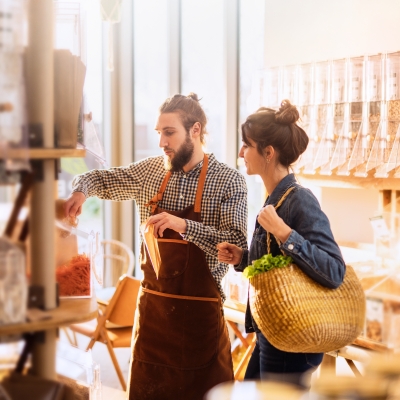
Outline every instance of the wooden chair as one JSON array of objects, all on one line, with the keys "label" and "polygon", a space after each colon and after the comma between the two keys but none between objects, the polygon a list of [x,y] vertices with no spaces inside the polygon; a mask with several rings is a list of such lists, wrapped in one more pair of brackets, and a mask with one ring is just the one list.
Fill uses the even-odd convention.
[{"label": "wooden chair", "polygon": [[134,264],[134,253],[127,245],[117,240],[109,240],[103,240],[101,243],[103,249],[104,271],[104,287],[111,287],[115,286],[121,276],[125,274],[129,276],[133,276]]},{"label": "wooden chair", "polygon": [[106,345],[123,389],[126,390],[126,384],[121,370],[114,352],[114,348],[126,347],[130,347],[138,293],[140,286],[140,280],[124,274],[120,279],[113,296],[103,310],[99,309],[99,314],[97,320],[90,321],[86,323],[77,324],[69,326],[72,331],[91,338],[86,350],[91,349],[97,341],[106,344]]},{"label": "wooden chair", "polygon": [[233,304],[232,304],[227,300],[224,306],[224,316],[227,323],[234,332],[239,339],[245,349],[246,349],[237,366],[234,371],[234,380],[242,380],[243,372],[245,367],[247,366],[256,343],[256,334],[250,334],[245,338],[236,325],[238,324],[245,324],[245,308],[237,307]]}]

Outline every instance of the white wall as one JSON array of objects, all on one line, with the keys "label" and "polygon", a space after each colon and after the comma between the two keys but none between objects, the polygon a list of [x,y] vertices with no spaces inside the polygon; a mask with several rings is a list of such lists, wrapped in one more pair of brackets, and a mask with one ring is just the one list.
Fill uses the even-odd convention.
[{"label": "white wall", "polygon": [[266,0],[265,15],[265,65],[269,66],[302,63],[369,54],[373,54],[400,50],[400,0]]},{"label": "white wall", "polygon": [[[288,65],[371,54],[400,50],[400,0],[265,0],[265,66]],[[373,237],[368,218],[377,211],[379,191],[371,189],[336,189],[323,187],[319,193],[322,207],[329,217],[336,240],[372,243]]]}]

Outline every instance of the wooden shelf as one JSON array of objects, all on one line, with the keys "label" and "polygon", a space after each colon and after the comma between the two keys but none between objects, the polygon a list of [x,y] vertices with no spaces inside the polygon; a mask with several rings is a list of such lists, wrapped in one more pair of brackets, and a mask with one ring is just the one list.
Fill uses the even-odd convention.
[{"label": "wooden shelf", "polygon": [[395,177],[394,178],[394,172],[386,178],[375,178],[371,172],[367,177],[344,176],[340,176],[333,174],[329,176],[317,174],[313,175],[304,174],[300,173],[296,174],[298,176],[300,183],[311,183],[321,187],[344,188],[363,189],[368,188],[382,190],[400,190],[400,179]]},{"label": "wooden shelf", "polygon": [[44,148],[30,148],[28,149],[7,149],[7,151],[0,151],[0,160],[3,159],[56,159],[66,157],[70,158],[77,157],[85,157],[86,153],[86,149],[73,149],[51,148],[48,149]]},{"label": "wooden shelf", "polygon": [[361,336],[359,336],[353,343],[353,344],[363,348],[372,350],[380,352],[389,352],[394,351],[383,344],[369,339]]},{"label": "wooden shelf", "polygon": [[47,312],[52,315],[50,319],[40,321],[6,325],[0,326],[0,336],[19,334],[26,332],[30,332],[43,331],[56,328],[62,326],[67,326],[71,324],[85,322],[97,317],[97,312],[98,308],[95,295],[88,299],[61,299],[59,307],[53,310]]}]

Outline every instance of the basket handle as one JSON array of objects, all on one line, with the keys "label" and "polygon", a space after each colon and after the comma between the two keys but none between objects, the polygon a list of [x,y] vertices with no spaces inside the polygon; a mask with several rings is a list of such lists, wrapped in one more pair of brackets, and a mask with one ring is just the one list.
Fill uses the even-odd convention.
[{"label": "basket handle", "polygon": [[[286,191],[275,206],[274,207],[276,211],[281,205],[286,198],[295,187],[296,186],[290,186]],[[267,232],[267,247],[268,255],[270,252],[270,246],[271,236],[270,232]],[[279,247],[281,246],[281,242],[280,241],[276,236],[275,239],[277,242]],[[282,254],[284,254],[282,250],[281,249]]]}]

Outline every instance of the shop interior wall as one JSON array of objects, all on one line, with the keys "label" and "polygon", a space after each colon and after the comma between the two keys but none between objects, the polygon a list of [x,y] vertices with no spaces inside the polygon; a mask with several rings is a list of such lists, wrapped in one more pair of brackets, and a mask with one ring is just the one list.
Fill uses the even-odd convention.
[{"label": "shop interior wall", "polygon": [[[400,0],[301,0],[265,0],[265,34],[264,67],[312,62],[400,50],[400,30],[398,26],[400,15]],[[336,240],[343,242],[351,241],[369,243],[373,243],[373,233],[367,219],[378,211],[379,191],[371,189],[347,189],[322,187],[316,193],[323,209],[329,217]]]}]

